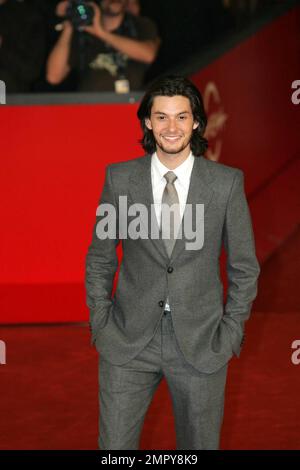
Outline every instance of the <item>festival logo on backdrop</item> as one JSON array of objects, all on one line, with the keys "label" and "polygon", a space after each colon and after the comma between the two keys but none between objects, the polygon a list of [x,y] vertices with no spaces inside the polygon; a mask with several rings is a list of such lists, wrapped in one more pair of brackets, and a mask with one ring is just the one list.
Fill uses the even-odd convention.
[{"label": "festival logo on backdrop", "polygon": [[218,161],[220,158],[222,147],[222,134],[224,125],[228,118],[228,114],[226,114],[223,108],[219,90],[214,82],[208,82],[204,90],[203,97],[205,110],[207,114],[208,121],[204,137],[209,141],[209,147],[206,153],[207,158],[214,161]]}]

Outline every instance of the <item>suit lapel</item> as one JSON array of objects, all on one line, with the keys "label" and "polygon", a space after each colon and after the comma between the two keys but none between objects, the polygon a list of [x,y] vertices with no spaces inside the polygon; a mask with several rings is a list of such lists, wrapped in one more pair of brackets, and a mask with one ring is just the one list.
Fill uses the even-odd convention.
[{"label": "suit lapel", "polygon": [[[139,164],[131,175],[130,178],[129,196],[131,199],[129,203],[138,203],[142,204],[147,208],[148,216],[148,235],[156,249],[158,250],[162,257],[166,258],[166,263],[172,263],[179,255],[185,247],[185,242],[190,240],[186,239],[184,235],[184,231],[182,231],[182,238],[178,238],[175,243],[170,260],[167,254],[165,247],[164,242],[161,238],[161,232],[159,232],[160,239],[151,238],[151,206],[154,208],[153,194],[151,176],[151,155],[148,154],[139,160]],[[207,209],[212,199],[213,191],[211,182],[212,180],[205,157],[195,157],[193,168],[191,174],[190,184],[186,203],[193,205],[193,229],[195,214],[194,209],[196,204],[204,203],[204,214],[206,214]],[[158,226],[154,211],[152,221],[155,225],[156,230],[158,231]]]},{"label": "suit lapel", "polygon": [[[151,155],[147,154],[145,157],[140,159],[139,164],[131,176],[130,179],[129,195],[133,204],[138,203],[142,204],[147,207],[148,219],[148,236],[157,250],[158,250],[162,257],[168,259],[168,256],[162,239],[151,238],[151,206],[154,210],[154,203],[152,186],[151,175]],[[159,233],[159,230],[156,217],[153,217],[153,222],[155,226],[155,232]]]}]

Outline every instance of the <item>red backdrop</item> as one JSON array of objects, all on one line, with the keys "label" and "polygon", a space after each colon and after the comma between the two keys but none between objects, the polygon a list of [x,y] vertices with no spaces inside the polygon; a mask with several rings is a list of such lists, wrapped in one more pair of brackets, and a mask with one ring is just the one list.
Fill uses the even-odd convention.
[{"label": "red backdrop", "polygon": [[[0,184],[2,195],[0,246],[1,265],[0,276],[0,322],[37,322],[86,320],[88,316],[83,289],[84,263],[103,181],[105,164],[133,158],[144,154],[137,141],[141,136],[136,114],[137,104],[98,104],[94,105],[30,106],[1,106],[1,163]],[[192,77],[204,95],[210,119],[209,131],[211,148],[209,157],[245,170],[247,195],[257,190],[289,160],[299,154],[300,107],[291,103],[291,83],[300,77],[299,56],[300,40],[300,9],[297,8],[273,22]]]}]

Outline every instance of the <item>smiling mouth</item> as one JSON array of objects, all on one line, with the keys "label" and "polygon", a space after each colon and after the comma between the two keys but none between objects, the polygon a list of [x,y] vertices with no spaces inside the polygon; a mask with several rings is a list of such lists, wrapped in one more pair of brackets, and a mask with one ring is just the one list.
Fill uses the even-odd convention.
[{"label": "smiling mouth", "polygon": [[180,139],[182,137],[180,136],[163,136],[164,139],[170,142],[174,142]]}]

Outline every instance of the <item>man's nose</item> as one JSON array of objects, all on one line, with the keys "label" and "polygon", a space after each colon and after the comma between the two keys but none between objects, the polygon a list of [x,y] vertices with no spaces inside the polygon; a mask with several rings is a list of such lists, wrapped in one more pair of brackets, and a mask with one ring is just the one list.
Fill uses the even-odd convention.
[{"label": "man's nose", "polygon": [[176,123],[176,122],[177,121],[170,119],[168,125],[168,130],[171,132],[175,132],[177,128]]}]

